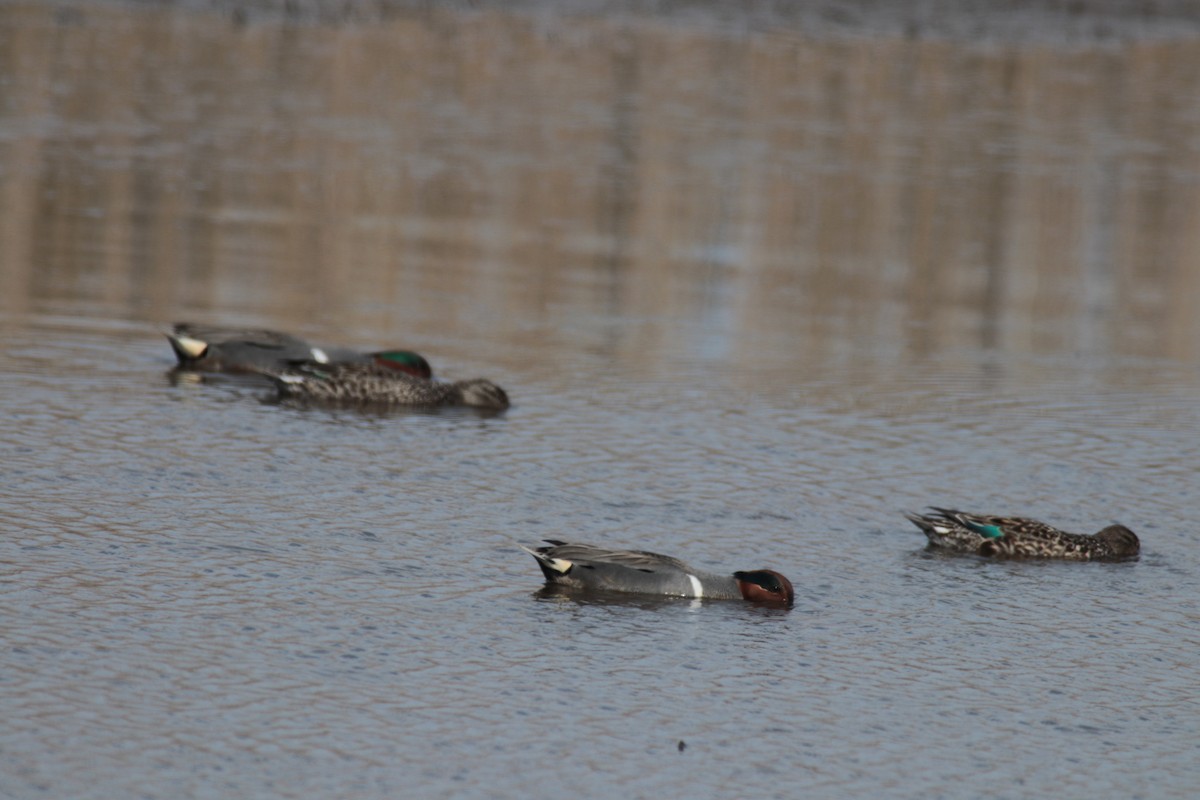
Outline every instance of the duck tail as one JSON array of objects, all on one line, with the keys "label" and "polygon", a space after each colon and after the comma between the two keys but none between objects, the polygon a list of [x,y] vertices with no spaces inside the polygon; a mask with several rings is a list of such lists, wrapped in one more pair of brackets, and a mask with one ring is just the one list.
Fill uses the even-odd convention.
[{"label": "duck tail", "polygon": [[548,579],[553,579],[569,573],[573,566],[573,563],[565,559],[554,558],[545,551],[550,548],[533,549],[518,543],[520,548],[535,558],[544,575]]},{"label": "duck tail", "polygon": [[930,543],[940,545],[946,541],[947,537],[957,526],[953,518],[941,509],[931,508],[931,510],[939,513],[923,515],[905,511],[905,516],[925,534]]},{"label": "duck tail", "polygon": [[927,535],[934,533],[934,526],[930,519],[922,515],[912,512],[905,511],[903,515]]},{"label": "duck tail", "polygon": [[208,348],[208,343],[188,335],[185,328],[178,327],[174,330],[164,334],[168,340],[180,364],[188,363],[203,357]]}]

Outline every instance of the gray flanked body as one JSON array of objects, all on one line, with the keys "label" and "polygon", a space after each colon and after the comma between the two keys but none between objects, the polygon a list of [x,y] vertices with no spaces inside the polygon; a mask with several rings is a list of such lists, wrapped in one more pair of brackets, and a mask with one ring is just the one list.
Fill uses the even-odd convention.
[{"label": "gray flanked body", "polygon": [[250,371],[263,368],[270,368],[295,360],[327,360],[324,352],[303,340],[285,333],[262,329],[236,329],[180,323],[167,336],[181,367],[209,371]]},{"label": "gray flanked body", "polygon": [[521,547],[536,558],[548,583],[571,588],[691,598],[742,599],[743,595],[734,577],[694,569],[678,559],[645,551],[607,549],[584,544],[570,544],[549,540],[552,546],[535,549]]},{"label": "gray flanked body", "polygon": [[373,365],[421,378],[432,378],[432,370],[425,358],[413,351],[396,349],[371,352],[361,352],[347,348],[321,348],[290,334],[264,329],[239,329],[178,323],[167,337],[177,357],[179,369],[199,372],[258,373],[270,370],[285,370],[291,363],[342,364]]},{"label": "gray flanked body", "polygon": [[509,407],[509,399],[502,388],[484,379],[444,382],[424,380],[371,364],[317,364],[309,362],[293,364],[285,370],[262,370],[274,380],[282,397],[325,403],[388,406],[425,407],[467,406],[484,409],[501,410]]},{"label": "gray flanked body", "polygon": [[931,546],[954,551],[992,557],[1047,558],[1070,560],[1122,560],[1136,557],[1140,551],[1140,542],[1132,531],[1121,525],[1111,525],[1092,535],[1069,533],[1039,521],[1026,518],[971,514],[951,509],[933,507],[928,515],[907,514],[908,518],[925,533]]}]

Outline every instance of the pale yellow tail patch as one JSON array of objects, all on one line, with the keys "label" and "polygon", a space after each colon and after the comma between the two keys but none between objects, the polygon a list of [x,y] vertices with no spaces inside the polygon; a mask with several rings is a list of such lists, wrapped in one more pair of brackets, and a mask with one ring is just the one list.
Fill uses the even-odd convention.
[{"label": "pale yellow tail patch", "polygon": [[560,573],[565,573],[571,569],[573,565],[569,560],[558,558],[547,558],[542,554],[528,547],[518,544],[520,548],[534,557],[540,562]]},{"label": "pale yellow tail patch", "polygon": [[173,337],[176,344],[181,349],[191,358],[197,358],[203,355],[208,346],[206,342],[183,335]]}]

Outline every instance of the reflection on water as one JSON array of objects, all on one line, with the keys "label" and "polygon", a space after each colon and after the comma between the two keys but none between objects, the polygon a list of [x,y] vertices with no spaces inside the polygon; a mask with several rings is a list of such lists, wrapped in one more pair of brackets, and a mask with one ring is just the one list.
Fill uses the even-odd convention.
[{"label": "reflection on water", "polygon": [[[1191,796],[1200,781],[1194,666],[1200,611],[1192,517],[1200,501],[1200,267],[1200,26],[1184,1],[988,9],[861,2],[742,6],[578,4],[246,3],[0,4],[0,442],[0,603],[8,612],[1,666],[0,795],[17,797],[490,796],[611,795],[831,796]],[[165,326],[175,320],[266,326],[361,349],[413,347],[449,380],[484,374],[512,391],[514,409],[491,419],[461,412],[373,414],[271,403],[269,387],[245,381],[172,381]],[[796,582],[792,611],[728,603],[548,596],[535,563],[516,547],[550,537],[684,554],[699,568],[772,563]],[[900,512],[930,503],[1039,517],[1079,531],[1121,520],[1142,537],[1143,558],[1128,564],[995,563],[933,556]]]},{"label": "reflection on water", "polygon": [[706,334],[695,341],[671,341],[671,331],[615,332],[596,343],[626,361],[661,349],[739,358],[765,337],[811,337],[828,348],[867,337],[920,354],[966,343],[1009,350],[1133,354],[1193,359],[1200,336],[1192,304],[1198,292],[1200,64],[1195,35],[1107,40],[1088,46],[1030,40],[976,42],[890,35],[813,38],[794,28],[751,30],[687,20],[521,12],[399,11],[366,24],[311,25],[170,10],[16,4],[0,10],[0,36],[7,70],[1,126],[4,311],[15,314],[87,303],[165,322],[173,315],[249,317],[267,310],[290,326],[349,327],[353,334],[426,333],[465,326],[521,337],[523,326],[564,323],[563,312],[635,318],[665,314],[702,323]]}]

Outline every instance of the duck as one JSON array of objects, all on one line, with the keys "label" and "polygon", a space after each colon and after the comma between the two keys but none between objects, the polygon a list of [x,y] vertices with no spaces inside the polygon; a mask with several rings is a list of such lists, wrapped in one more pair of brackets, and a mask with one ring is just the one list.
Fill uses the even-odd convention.
[{"label": "duck", "polygon": [[281,399],[339,405],[428,408],[462,406],[483,410],[500,411],[508,408],[510,403],[507,393],[493,382],[482,378],[449,382],[422,379],[373,363],[319,363],[312,361],[292,361],[284,369],[270,368],[255,370],[274,382]]},{"label": "duck", "polygon": [[371,364],[423,379],[432,379],[432,370],[426,359],[413,351],[396,349],[364,353],[347,348],[320,348],[290,334],[267,329],[243,329],[176,323],[170,333],[165,334],[178,360],[177,369],[200,372],[252,373],[265,369],[281,368],[294,361],[311,361],[321,364],[342,363]]},{"label": "duck", "polygon": [[794,602],[794,590],[790,581],[777,571],[766,569],[739,571],[726,575],[697,570],[677,558],[641,550],[618,550],[546,538],[547,545],[535,549],[518,545],[536,559],[548,586],[582,590],[674,597],[737,600],[791,607]]},{"label": "duck", "polygon": [[1043,522],[1029,518],[975,514],[947,508],[931,507],[928,514],[906,513],[907,518],[926,534],[931,547],[989,557],[1060,559],[1082,561],[1112,561],[1136,558],[1140,551],[1140,541],[1131,529],[1119,524],[1109,525],[1093,535],[1064,532]]}]

